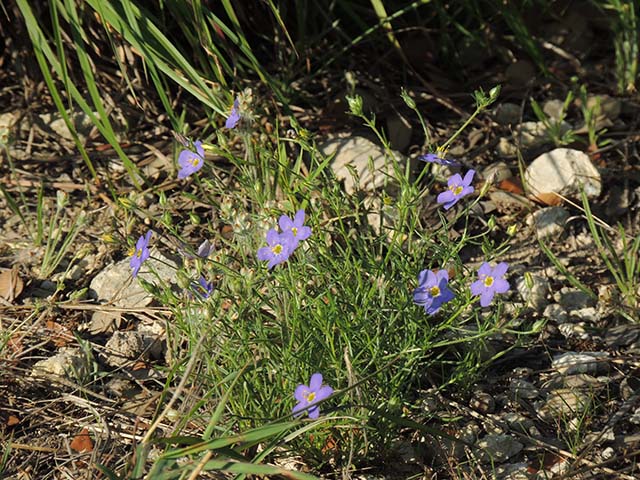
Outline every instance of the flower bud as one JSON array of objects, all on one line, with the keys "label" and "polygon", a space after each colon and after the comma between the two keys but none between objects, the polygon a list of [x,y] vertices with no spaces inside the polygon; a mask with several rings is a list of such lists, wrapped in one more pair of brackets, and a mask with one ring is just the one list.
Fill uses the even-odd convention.
[{"label": "flower bud", "polygon": [[345,96],[348,103],[351,113],[356,116],[360,116],[363,115],[363,101],[362,97],[358,95],[352,96]]},{"label": "flower bud", "polygon": [[401,97],[409,108],[414,109],[416,108],[416,104],[414,100],[410,96],[408,92],[403,88],[401,91]]},{"label": "flower bud", "polygon": [[492,88],[489,92],[489,98],[491,102],[493,102],[497,99],[500,94],[501,90],[501,85],[496,85],[496,86]]}]

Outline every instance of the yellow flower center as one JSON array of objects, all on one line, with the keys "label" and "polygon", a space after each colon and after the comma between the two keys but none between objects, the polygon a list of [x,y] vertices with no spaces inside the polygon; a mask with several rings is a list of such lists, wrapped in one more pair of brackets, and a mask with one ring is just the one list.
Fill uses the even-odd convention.
[{"label": "yellow flower center", "polygon": [[142,249],[138,249],[136,252],[136,257],[139,258],[140,258],[143,252],[142,253]]},{"label": "yellow flower center", "polygon": [[314,392],[305,392],[304,396],[307,401],[307,402],[312,403],[316,396],[316,393]]},{"label": "yellow flower center", "polygon": [[441,292],[438,286],[434,286],[429,289],[429,291],[430,295],[435,298],[439,296]]},{"label": "yellow flower center", "polygon": [[451,186],[449,189],[457,196],[458,194],[459,196],[463,189],[463,187],[462,186]]},{"label": "yellow flower center", "polygon": [[298,230],[296,227],[292,227],[291,230],[294,236],[297,236]]},{"label": "yellow flower center", "polygon": [[281,244],[276,244],[272,249],[273,253],[277,255],[278,255],[282,252],[283,248]]},{"label": "yellow flower center", "polygon": [[198,166],[200,162],[200,158],[194,156],[191,161],[191,164],[195,167],[197,167]]},{"label": "yellow flower center", "polygon": [[490,287],[492,286],[494,282],[494,278],[490,276],[486,276],[484,280],[484,283],[485,287]]}]

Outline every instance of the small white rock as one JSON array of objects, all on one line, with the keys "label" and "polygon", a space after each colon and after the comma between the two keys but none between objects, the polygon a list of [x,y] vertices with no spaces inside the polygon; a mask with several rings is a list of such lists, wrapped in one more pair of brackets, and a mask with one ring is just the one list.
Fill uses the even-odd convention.
[{"label": "small white rock", "polygon": [[525,183],[532,193],[539,194],[554,192],[567,197],[579,198],[582,187],[588,199],[600,196],[602,185],[600,173],[590,160],[588,155],[578,150],[563,148],[557,148],[538,157],[528,166],[525,172]]},{"label": "small white rock", "polygon": [[516,288],[524,301],[537,312],[542,312],[548,304],[547,295],[550,290],[550,286],[549,282],[546,278],[539,275],[532,274],[527,277],[521,277],[516,280]]},{"label": "small white rock", "polygon": [[609,352],[568,352],[563,354],[556,356],[552,362],[552,368],[565,375],[572,375],[582,373],[594,374],[600,372],[606,371],[608,367]]},{"label": "small white rock", "polygon": [[558,329],[562,335],[566,338],[576,338],[584,340],[588,339],[589,335],[583,326],[578,324],[568,323],[562,323],[558,325]]},{"label": "small white rock", "polygon": [[634,424],[639,425],[640,425],[640,407],[638,407],[629,418],[629,421]]},{"label": "small white rock", "polygon": [[31,376],[42,376],[51,375],[58,376],[81,382],[88,378],[89,372],[88,360],[83,352],[77,348],[62,347],[57,354],[51,357],[37,362],[32,368]]},{"label": "small white rock", "polygon": [[165,328],[158,322],[153,321],[149,324],[142,323],[138,325],[138,331],[142,338],[146,355],[154,359],[159,359],[163,358],[166,348],[165,337]]},{"label": "small white rock", "polygon": [[517,155],[518,150],[515,144],[511,141],[505,137],[501,137],[498,142],[496,146],[496,153],[502,158],[509,158]]},{"label": "small white rock", "polygon": [[508,165],[504,162],[499,161],[492,163],[482,170],[482,177],[487,181],[493,184],[496,184],[504,180],[512,177],[513,175]]},{"label": "small white rock", "polygon": [[562,307],[570,313],[574,311],[594,306],[595,302],[593,298],[583,291],[569,287],[564,287],[554,294],[554,300],[558,302]]},{"label": "small white rock", "polygon": [[558,304],[549,304],[545,309],[543,313],[543,317],[560,324],[567,322],[568,318],[568,314],[562,306]]},{"label": "small white rock", "polygon": [[615,454],[615,450],[611,447],[607,447],[602,450],[601,455],[603,459],[604,460],[612,459]]},{"label": "small white rock", "polygon": [[561,206],[554,206],[540,209],[534,212],[527,217],[526,222],[529,225],[535,227],[537,237],[541,239],[552,238],[556,239],[561,237],[564,233],[566,223],[569,217],[569,212]]},{"label": "small white rock", "polygon": [[141,333],[134,331],[116,331],[107,342],[105,346],[106,354],[106,363],[113,366],[122,366],[139,357],[144,349],[144,343]]},{"label": "small white rock", "polygon": [[[393,157],[387,154],[383,148],[363,137],[355,137],[351,136],[346,138],[336,137],[330,139],[317,146],[326,157],[335,153],[331,166],[337,178],[344,181],[346,193],[353,194],[357,189],[371,191],[385,186],[394,176],[393,162],[394,158],[401,162],[405,162],[405,157],[397,152],[393,152]],[[356,184],[352,170],[356,171],[358,183]]]},{"label": "small white rock", "polygon": [[561,118],[564,107],[564,101],[557,99],[552,99],[544,102],[543,108],[543,112],[551,119],[555,121],[559,120]]},{"label": "small white rock", "polygon": [[596,323],[601,319],[601,315],[597,309],[593,307],[586,307],[581,309],[577,309],[570,311],[570,317],[575,320],[580,321],[592,323]]},{"label": "small white rock", "polygon": [[531,383],[525,380],[521,379],[512,379],[510,383],[510,390],[512,395],[515,400],[522,399],[532,399],[537,398],[539,394],[539,390]]},{"label": "small white rock", "polygon": [[[525,149],[533,149],[551,143],[552,139],[549,135],[547,125],[542,122],[523,122],[516,127],[514,134],[514,140],[516,144]],[[569,131],[571,127],[568,123],[562,122],[559,126],[559,132],[561,135]]]},{"label": "small white rock", "polygon": [[[148,305],[153,301],[153,297],[145,290],[137,280],[132,278],[132,270],[130,266],[130,257],[108,266],[94,277],[90,284],[90,292],[93,297],[119,307],[143,307]],[[163,255],[157,249],[151,248],[151,258],[146,260],[139,272],[138,277],[150,283],[154,284],[158,282],[158,278],[167,283],[175,283],[177,266],[174,262]],[[156,271],[157,277],[151,270]]]},{"label": "small white rock", "polygon": [[501,463],[507,460],[520,452],[524,448],[523,444],[517,441],[511,436],[503,434],[499,434],[497,435],[487,435],[476,444],[479,449],[480,449],[478,457],[481,462],[486,463],[490,462]]},{"label": "small white rock", "polygon": [[571,423],[566,420],[577,417],[588,408],[592,399],[588,392],[583,391],[579,389],[561,388],[551,392],[545,401],[535,404],[536,410],[540,418],[548,422],[557,422],[562,420],[565,425],[570,427]]}]

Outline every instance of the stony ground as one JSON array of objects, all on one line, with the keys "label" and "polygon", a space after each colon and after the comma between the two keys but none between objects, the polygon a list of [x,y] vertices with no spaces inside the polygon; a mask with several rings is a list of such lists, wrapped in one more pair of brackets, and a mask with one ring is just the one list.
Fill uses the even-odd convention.
[{"label": "stony ground", "polygon": [[[478,171],[477,188],[487,184],[487,193],[471,215],[484,225],[494,215],[497,232],[511,232],[511,249],[503,256],[511,265],[511,307],[523,321],[541,319],[541,330],[523,343],[506,334],[487,343],[487,358],[492,360],[483,380],[464,391],[421,391],[415,419],[428,421],[464,441],[455,443],[408,432],[390,469],[382,467],[375,477],[363,471],[354,473],[353,478],[592,478],[639,479],[640,427],[640,317],[637,310],[638,284],[624,298],[615,283],[587,221],[579,191],[583,185],[597,223],[610,236],[613,252],[636,255],[618,232],[618,223],[631,240],[638,234],[640,203],[640,158],[637,150],[639,110],[637,95],[616,96],[600,74],[612,60],[588,59],[582,65],[594,90],[588,101],[598,105],[596,130],[607,128],[608,145],[589,145],[579,102],[572,101],[565,116],[561,109],[569,83],[561,81],[572,62],[550,58],[559,79],[555,83],[536,77],[534,67],[524,60],[492,71],[488,83],[505,85],[492,113],[479,117],[447,154]],[[0,185],[21,206],[22,219],[4,195],[0,199],[0,440],[6,456],[4,479],[100,478],[88,467],[98,461],[114,468],[123,463],[152,419],[165,378],[157,367],[168,363],[163,325],[169,314],[131,279],[128,261],[112,219],[122,213],[109,194],[109,187],[125,194],[133,188],[117,157],[80,113],[74,115],[101,182],[88,182],[88,173],[38,76],[17,74],[26,63],[24,52],[6,60],[0,79],[0,136],[6,148],[0,159]],[[383,152],[372,136],[345,114],[344,91],[331,91],[323,109],[298,107],[299,121],[315,133],[324,151],[340,150],[332,166],[345,180],[345,189],[376,190],[375,176],[367,177],[368,159],[383,169]],[[153,115],[157,102],[151,98],[145,115],[117,94],[112,85],[104,85],[115,117],[138,127],[121,133],[124,148],[159,190],[172,188],[173,136]],[[423,137],[393,89],[371,80],[380,72],[364,72],[360,92],[397,151],[418,169]],[[435,138],[446,139],[472,110],[464,85],[438,85],[437,94],[418,83],[405,86],[428,115]],[[58,218],[51,235],[76,231],[69,253],[57,260],[57,247],[38,240],[37,195],[44,197],[41,219]],[[164,257],[162,248],[154,253],[160,273],[170,279],[172,258]],[[537,99],[556,130],[533,116],[528,97]],[[363,173],[359,186],[345,173],[348,163]],[[79,425],[98,418],[104,428],[90,432]],[[82,386],[77,380],[102,372],[101,380]],[[574,132],[559,149],[551,136]],[[477,252],[469,252],[468,261],[478,261]],[[234,230],[232,225],[220,225],[221,232]],[[435,174],[447,177],[446,167]]]}]

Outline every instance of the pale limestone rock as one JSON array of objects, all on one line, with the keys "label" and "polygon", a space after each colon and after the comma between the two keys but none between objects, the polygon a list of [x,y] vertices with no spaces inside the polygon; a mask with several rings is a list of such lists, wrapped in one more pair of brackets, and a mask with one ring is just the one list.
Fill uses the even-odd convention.
[{"label": "pale limestone rock", "polygon": [[579,198],[581,189],[584,189],[587,198],[596,198],[600,195],[602,186],[600,173],[586,154],[578,150],[563,148],[557,148],[538,157],[528,166],[525,172],[525,183],[531,193],[535,195],[547,193],[557,193],[566,197]]}]

